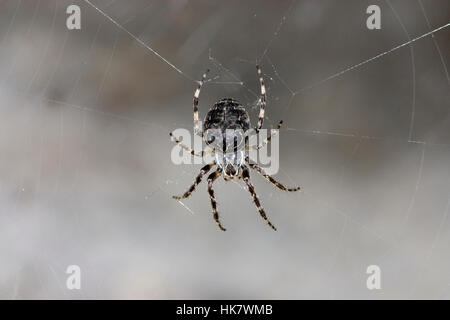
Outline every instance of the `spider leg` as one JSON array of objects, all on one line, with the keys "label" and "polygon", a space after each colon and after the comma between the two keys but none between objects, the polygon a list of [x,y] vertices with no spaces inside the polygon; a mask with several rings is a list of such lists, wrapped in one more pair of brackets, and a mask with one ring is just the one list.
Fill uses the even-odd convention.
[{"label": "spider leg", "polygon": [[186,146],[179,140],[173,136],[172,132],[170,132],[169,135],[170,136],[172,141],[183,149],[190,153],[191,155],[199,157],[202,157],[208,154],[216,152],[214,151],[216,150],[212,149],[207,151],[203,151],[203,150],[199,153],[194,153],[196,152],[192,149]]},{"label": "spider leg", "polygon": [[216,164],[215,160],[214,162],[211,163],[206,165],[201,169],[194,182],[185,193],[181,196],[173,196],[174,199],[179,200],[184,199],[190,196],[191,194],[195,189],[197,185],[201,183],[202,177],[211,170],[211,168],[215,166]]},{"label": "spider leg", "polygon": [[210,197],[212,208],[213,216],[218,226],[222,231],[226,231],[226,230],[222,225],[219,219],[219,217],[217,209],[217,202],[215,198],[214,191],[212,187],[215,180],[218,178],[222,171],[222,169],[218,168],[215,172],[211,173],[208,177],[208,192]]},{"label": "spider leg", "polygon": [[271,176],[264,171],[260,166],[255,163],[250,163],[248,157],[247,156],[246,161],[247,161],[249,166],[256,171],[274,185],[281,190],[290,192],[294,192],[300,190],[300,187],[288,188],[283,185],[277,181]]},{"label": "spider leg", "polygon": [[256,131],[258,131],[262,127],[264,119],[265,108],[266,104],[266,90],[262,76],[262,73],[260,68],[258,65],[256,66],[260,84],[261,90],[260,107],[258,125],[257,123]]},{"label": "spider leg", "polygon": [[249,191],[258,210],[261,216],[272,229],[276,231],[277,230],[275,226],[270,222],[266,215],[264,210],[261,205],[253,186],[253,185],[250,180],[250,176],[249,171],[247,167],[244,167],[242,173],[243,179],[247,186],[248,190]]},{"label": "spider leg", "polygon": [[[276,131],[276,132],[270,134],[261,145],[257,146],[251,146],[255,149],[258,150],[262,148],[270,142],[272,138],[273,137],[278,134],[278,131]],[[283,123],[283,120],[282,120],[278,123],[277,128],[277,130],[279,130],[281,127]]]},{"label": "spider leg", "polygon": [[202,78],[199,82],[198,86],[195,92],[194,91],[193,104],[193,110],[194,130],[194,134],[202,134],[202,130],[199,126],[199,117],[198,106],[200,91],[203,85],[206,78],[207,73],[209,72],[209,68],[202,76]]}]

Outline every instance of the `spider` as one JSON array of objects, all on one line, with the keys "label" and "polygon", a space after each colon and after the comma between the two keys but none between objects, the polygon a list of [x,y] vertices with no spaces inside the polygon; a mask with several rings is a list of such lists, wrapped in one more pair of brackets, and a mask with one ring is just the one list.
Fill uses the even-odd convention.
[{"label": "spider", "polygon": [[[222,173],[225,181],[230,181],[234,179],[242,179],[246,185],[248,190],[259,213],[266,223],[275,231],[276,227],[268,219],[251,182],[249,168],[254,170],[278,188],[284,191],[292,192],[300,190],[300,187],[287,188],[265,172],[258,164],[252,161],[249,157],[244,155],[244,150],[238,148],[238,140],[243,137],[231,132],[244,132],[244,141],[248,143],[248,135],[252,131],[249,116],[244,106],[234,99],[226,98],[219,100],[208,112],[203,123],[203,128],[200,130],[198,106],[200,91],[204,83],[209,69],[203,75],[194,94],[193,103],[194,134],[200,135],[211,150],[198,154],[192,149],[184,145],[170,133],[171,140],[194,156],[202,157],[209,152],[215,155],[215,161],[202,167],[194,182],[182,196],[172,196],[177,200],[185,199],[190,196],[202,179],[213,167],[217,166],[216,170],[207,177],[207,189],[211,202],[213,217],[217,225],[223,231],[227,231],[220,222],[213,184]],[[263,125],[266,102],[266,91],[260,67],[256,66],[260,84],[261,94],[259,101],[259,117],[257,125],[253,130],[259,132]],[[259,149],[269,142],[275,133],[271,133],[266,139],[263,144],[255,149]],[[220,134],[210,135],[205,133],[212,129]],[[221,142],[222,149],[213,142]],[[284,122],[280,121],[277,127],[278,130]],[[249,148],[246,143],[245,149]]]}]

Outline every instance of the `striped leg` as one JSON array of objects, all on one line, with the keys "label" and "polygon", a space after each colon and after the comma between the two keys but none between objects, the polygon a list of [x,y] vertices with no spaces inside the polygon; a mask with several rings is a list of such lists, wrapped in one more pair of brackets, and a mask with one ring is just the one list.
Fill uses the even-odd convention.
[{"label": "striped leg", "polygon": [[[273,136],[275,136],[280,131],[277,131],[275,132],[270,134],[261,145],[257,146],[252,146],[257,150],[258,150],[262,148],[270,142]],[[283,123],[283,120],[282,120],[278,123],[277,128],[277,130],[279,130],[281,127]]]},{"label": "striped leg", "polygon": [[249,171],[247,167],[244,167],[242,175],[243,175],[243,179],[246,184],[248,188],[248,190],[252,196],[254,202],[261,216],[272,229],[276,231],[277,230],[275,227],[268,219],[263,208],[262,207],[258,198],[254,190],[254,188],[250,180],[250,176]]},{"label": "striped leg", "polygon": [[199,153],[194,153],[196,152],[192,149],[184,145],[181,141],[174,137],[172,133],[169,133],[169,137],[170,136],[172,141],[183,149],[190,153],[193,156],[202,157],[208,154],[213,153],[216,151],[213,149],[207,151],[203,151],[203,150]]},{"label": "striped leg", "polygon": [[261,90],[260,107],[258,125],[257,123],[256,131],[257,131],[262,128],[264,117],[266,102],[266,91],[264,83],[262,76],[261,68],[257,65],[256,67],[259,78]]},{"label": "striped leg", "polygon": [[194,94],[193,103],[193,110],[194,130],[194,134],[200,134],[201,136],[202,130],[199,126],[199,119],[198,106],[200,91],[203,85],[206,78],[206,76],[209,71],[209,68],[203,75],[201,80],[200,80],[197,88]]},{"label": "striped leg", "polygon": [[185,193],[181,196],[173,196],[174,199],[179,200],[184,199],[190,196],[191,194],[195,189],[198,184],[200,184],[201,181],[203,176],[211,170],[211,168],[215,166],[217,162],[213,162],[204,166],[200,171],[200,172],[196,178],[195,181]]},{"label": "striped leg", "polygon": [[222,171],[223,170],[219,168],[208,176],[208,191],[210,198],[212,207],[213,215],[214,218],[218,226],[222,231],[226,231],[226,230],[221,224],[218,213],[217,208],[217,203],[214,195],[214,191],[212,187],[214,182],[220,175]]},{"label": "striped leg", "polygon": [[254,163],[252,163],[248,162],[248,165],[253,169],[256,171],[274,185],[281,190],[285,191],[292,192],[300,190],[300,187],[288,188],[283,185],[277,181],[271,176],[266,173],[265,172],[261,167]]}]

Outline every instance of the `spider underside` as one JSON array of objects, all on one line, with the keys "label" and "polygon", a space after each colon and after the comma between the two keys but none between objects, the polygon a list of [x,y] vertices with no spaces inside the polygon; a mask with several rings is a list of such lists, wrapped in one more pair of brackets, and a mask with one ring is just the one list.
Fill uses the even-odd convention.
[{"label": "spider underside", "polygon": [[[276,230],[275,226],[268,219],[251,182],[249,168],[254,170],[281,190],[291,192],[300,190],[300,187],[287,188],[265,172],[259,165],[251,160],[237,144],[248,141],[248,134],[253,130],[257,132],[262,128],[266,103],[266,91],[260,67],[256,66],[262,93],[259,102],[259,119],[256,127],[251,129],[249,116],[244,106],[234,99],[226,98],[219,101],[210,109],[205,118],[202,129],[199,125],[199,118],[198,109],[199,95],[208,71],[204,73],[194,94],[193,103],[194,134],[200,135],[211,149],[209,152],[215,154],[215,160],[201,169],[194,182],[182,196],[172,196],[177,200],[185,199],[190,196],[202,179],[212,168],[216,167],[215,171],[207,176],[207,189],[211,202],[213,216],[218,226],[223,231],[227,231],[220,222],[213,185],[216,179],[222,174],[225,181],[230,181],[234,179],[242,179],[251,195],[260,215],[272,229]],[[207,153],[203,150],[199,155],[192,149],[185,146],[170,133],[171,140],[194,156],[202,157]],[[270,141],[272,133],[257,150]],[[243,136],[235,134],[229,136],[229,132],[242,132]],[[277,128],[282,126],[281,120]],[[215,134],[209,135],[209,131]]]}]

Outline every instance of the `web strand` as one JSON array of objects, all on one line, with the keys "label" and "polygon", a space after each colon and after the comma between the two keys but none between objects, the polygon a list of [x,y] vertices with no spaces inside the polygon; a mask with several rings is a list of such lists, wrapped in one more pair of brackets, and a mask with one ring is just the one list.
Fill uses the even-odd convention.
[{"label": "web strand", "polygon": [[[432,35],[432,39],[438,53],[440,57],[441,62],[443,66],[444,71],[449,85],[450,87],[450,78],[447,66],[444,59],[440,48],[435,37],[433,33]],[[421,10],[423,14],[428,27],[431,31],[431,25],[427,15],[425,9],[421,0],[418,0],[418,2],[421,8]]]},{"label": "web strand", "polygon": [[356,69],[368,63],[378,59],[399,49],[419,40],[429,36],[433,34],[450,26],[450,22],[448,23],[413,39],[399,45],[389,50],[383,52],[375,56],[345,69],[328,77],[313,84],[302,88],[294,92],[295,95],[300,93],[303,91],[310,89],[330,80],[338,77],[348,72]]},{"label": "web strand", "polygon": [[286,12],[282,17],[279,23],[277,28],[273,34],[272,38],[270,39],[265,48],[262,54],[257,61],[258,63],[263,60],[274,40],[278,35],[286,20],[286,15],[290,12],[292,11],[292,7],[293,7],[296,1],[297,0],[292,0]]},{"label": "web strand", "polygon": [[[412,76],[412,102],[411,109],[410,122],[408,134],[408,141],[412,140],[412,137],[414,132],[414,128],[416,109],[416,74],[415,59],[413,47],[411,44],[410,49],[411,60]],[[411,38],[405,26],[397,12],[389,0],[385,0],[391,9],[399,23],[405,34],[408,40],[411,41]]]},{"label": "web strand", "polygon": [[93,4],[88,0],[83,0],[110,21],[120,29],[126,33],[130,36],[136,41],[159,58],[161,60],[168,65],[174,70],[184,77],[191,81],[196,82],[192,77],[188,75],[165,58],[155,50],[140,39],[120,24],[99,8]]}]

